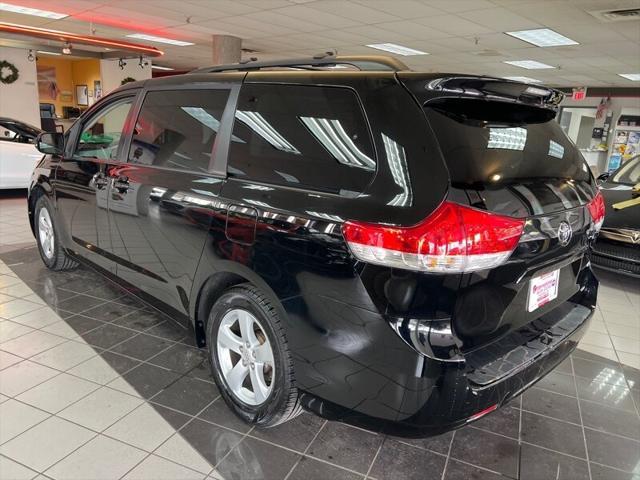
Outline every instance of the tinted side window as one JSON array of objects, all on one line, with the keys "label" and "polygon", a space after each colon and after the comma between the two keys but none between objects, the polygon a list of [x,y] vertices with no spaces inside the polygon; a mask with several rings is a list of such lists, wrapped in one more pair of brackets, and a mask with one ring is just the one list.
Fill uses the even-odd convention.
[{"label": "tinted side window", "polygon": [[376,166],[371,139],[365,118],[355,93],[348,88],[330,87],[261,84],[263,85],[243,85],[239,96],[229,157],[228,175],[274,184],[305,187],[334,192],[361,192],[371,180],[375,173]]},{"label": "tinted side window", "polygon": [[149,92],[145,97],[140,114],[137,120],[128,157],[130,162],[189,170],[207,172],[215,139],[220,126],[220,121],[229,93],[227,89],[214,90],[182,90]]},{"label": "tinted side window", "polygon": [[115,102],[107,106],[87,122],[83,127],[78,144],[74,153],[75,157],[106,159],[112,159],[116,158],[118,147],[122,138],[122,133],[125,123],[133,102],[133,98],[128,98],[124,100]]}]

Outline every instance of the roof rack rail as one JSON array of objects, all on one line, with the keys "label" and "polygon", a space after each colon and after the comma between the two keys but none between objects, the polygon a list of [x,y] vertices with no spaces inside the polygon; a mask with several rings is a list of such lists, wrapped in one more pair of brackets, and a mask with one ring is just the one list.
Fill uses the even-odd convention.
[{"label": "roof rack rail", "polygon": [[236,71],[259,70],[265,68],[287,68],[314,69],[331,66],[345,65],[349,65],[363,71],[394,71],[409,70],[409,68],[402,62],[393,57],[373,55],[369,56],[337,56],[332,52],[326,52],[309,58],[287,59],[263,61],[258,61],[256,57],[234,64],[222,65],[198,68],[188,73],[210,73],[230,71]]}]

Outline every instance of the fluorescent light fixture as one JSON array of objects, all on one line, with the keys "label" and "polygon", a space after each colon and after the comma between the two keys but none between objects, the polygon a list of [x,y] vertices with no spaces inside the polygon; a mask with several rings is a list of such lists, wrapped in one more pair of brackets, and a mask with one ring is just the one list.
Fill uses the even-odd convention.
[{"label": "fluorescent light fixture", "polygon": [[300,119],[324,148],[340,163],[346,166],[360,168],[371,171],[375,171],[376,163],[358,148],[344,129],[340,121],[335,119],[330,119],[301,116]]},{"label": "fluorescent light fixture", "polygon": [[527,130],[519,127],[513,128],[489,128],[489,138],[487,148],[494,149],[519,150],[520,151],[524,150],[527,138]]},{"label": "fluorescent light fixture", "polygon": [[429,53],[407,47],[401,45],[390,43],[382,43],[380,44],[371,44],[365,45],[368,47],[404,56],[421,55],[428,55]]},{"label": "fluorescent light fixture", "polygon": [[194,43],[188,42],[162,37],[139,33],[135,33],[137,34],[132,34],[126,35],[126,37],[149,41],[154,42],[167,44],[179,46],[187,46],[194,45]]},{"label": "fluorescent light fixture", "polygon": [[523,76],[506,76],[508,77],[503,77],[503,78],[514,81],[526,83],[542,83],[542,81],[540,80],[529,77]]},{"label": "fluorescent light fixture", "polygon": [[0,11],[5,11],[9,12],[42,17],[53,19],[62,19],[68,17],[69,15],[60,13],[32,8],[24,6],[17,5],[0,2]]},{"label": "fluorescent light fixture", "polygon": [[174,68],[157,65],[152,65],[152,69],[164,71],[173,71],[174,69]]},{"label": "fluorescent light fixture", "polygon": [[505,32],[506,34],[524,41],[539,47],[550,47],[559,46],[578,45],[579,43],[550,29],[544,28],[539,29],[525,30],[519,31]]},{"label": "fluorescent light fixture", "polygon": [[58,56],[62,54],[58,52],[45,51],[37,50],[37,53],[41,54],[50,55]]},{"label": "fluorescent light fixture", "polygon": [[552,140],[550,140],[549,146],[548,155],[557,158],[562,159],[564,155],[564,147],[558,143]]},{"label": "fluorescent light fixture", "polygon": [[640,73],[627,73],[625,74],[617,74],[620,76],[629,80],[636,81],[640,81]]},{"label": "fluorescent light fixture", "polygon": [[515,66],[527,69],[553,69],[557,67],[549,65],[533,60],[515,60],[513,61],[504,61],[503,63],[509,64]]}]

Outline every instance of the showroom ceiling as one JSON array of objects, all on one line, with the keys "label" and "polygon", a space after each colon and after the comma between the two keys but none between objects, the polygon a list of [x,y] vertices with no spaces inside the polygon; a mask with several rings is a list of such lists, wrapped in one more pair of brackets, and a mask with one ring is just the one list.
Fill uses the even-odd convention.
[{"label": "showroom ceiling", "polygon": [[[635,86],[639,84],[617,74],[640,73],[640,15],[633,20],[607,21],[590,12],[615,9],[640,8],[640,0],[342,0],[60,0],[54,2],[41,0],[4,0],[4,2],[67,14],[67,18],[53,19],[0,11],[0,21],[124,40],[131,34],[147,34],[193,43],[188,46],[176,46],[138,39],[133,41],[151,44],[166,52],[156,63],[177,68],[193,68],[210,64],[212,34],[231,34],[243,38],[243,48],[256,51],[244,55],[266,59],[279,57],[304,56],[335,49],[340,54],[377,54],[384,53],[365,45],[392,43],[430,54],[400,57],[403,61],[415,70],[489,74],[499,76],[524,76],[559,86]],[[541,48],[504,33],[541,28],[551,29],[578,43],[568,46]],[[505,62],[533,60],[556,68],[529,70]]]}]

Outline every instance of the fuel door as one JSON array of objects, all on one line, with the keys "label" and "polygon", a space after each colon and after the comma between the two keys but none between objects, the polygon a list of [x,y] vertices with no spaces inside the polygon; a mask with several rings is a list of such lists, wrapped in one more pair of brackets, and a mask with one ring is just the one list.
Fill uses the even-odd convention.
[{"label": "fuel door", "polygon": [[236,243],[243,245],[251,246],[255,242],[258,213],[255,208],[238,205],[230,205],[227,211],[227,217],[225,231],[227,239]]}]

